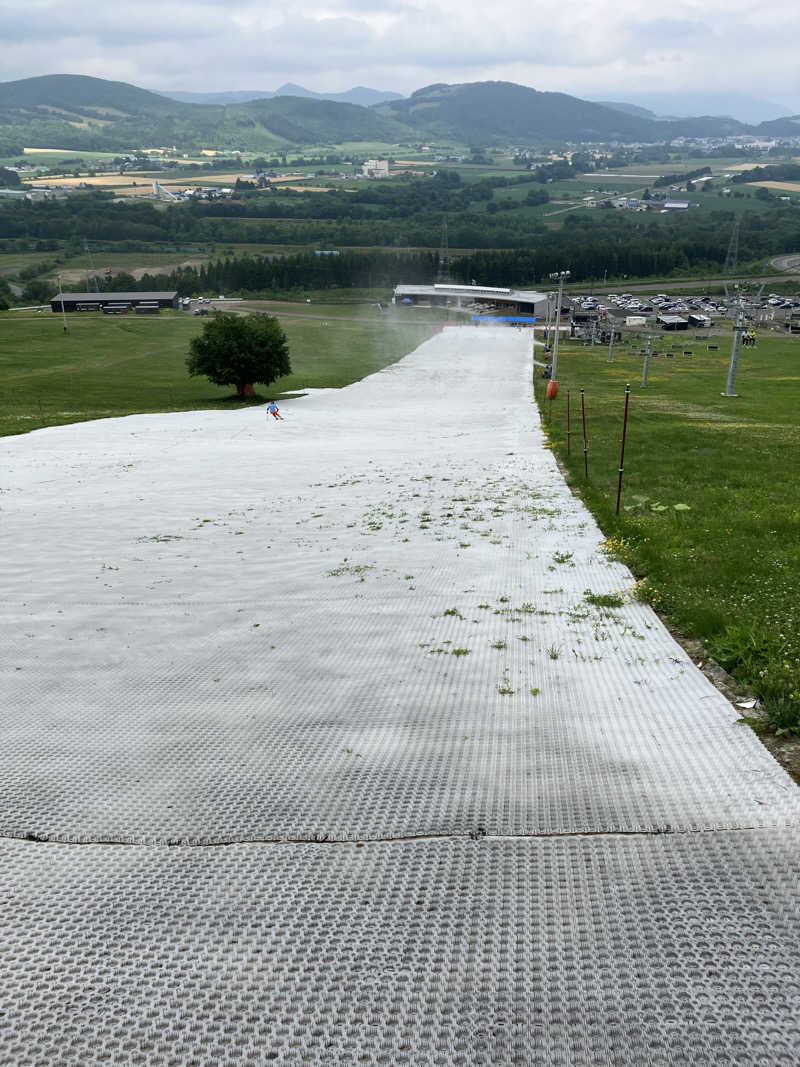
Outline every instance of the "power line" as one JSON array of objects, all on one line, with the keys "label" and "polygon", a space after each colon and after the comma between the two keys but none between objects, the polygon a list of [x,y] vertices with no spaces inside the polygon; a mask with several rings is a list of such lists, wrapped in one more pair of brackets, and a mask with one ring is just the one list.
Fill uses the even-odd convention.
[{"label": "power line", "polygon": [[447,221],[445,216],[442,223],[442,231],[437,274],[437,283],[442,284],[446,284],[452,281],[450,270],[450,258],[448,236]]}]

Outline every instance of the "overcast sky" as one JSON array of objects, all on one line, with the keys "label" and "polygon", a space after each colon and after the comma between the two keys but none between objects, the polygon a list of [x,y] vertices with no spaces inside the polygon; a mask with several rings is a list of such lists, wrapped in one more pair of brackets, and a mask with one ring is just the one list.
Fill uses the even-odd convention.
[{"label": "overcast sky", "polygon": [[209,0],[115,0],[92,4],[61,0],[0,0],[0,81],[52,73],[76,73],[132,83],[145,88],[202,91],[275,89],[288,80],[320,92],[340,91],[359,85],[406,94],[430,83],[500,79],[580,96],[621,100],[646,92],[690,91],[743,92],[779,104],[783,113],[800,113],[800,66],[796,57],[800,31],[800,5],[794,0],[755,4],[750,0],[673,0],[666,4],[619,0],[615,3],[544,4],[539,0],[391,0],[311,0],[295,6],[283,0],[231,0],[226,7]]}]

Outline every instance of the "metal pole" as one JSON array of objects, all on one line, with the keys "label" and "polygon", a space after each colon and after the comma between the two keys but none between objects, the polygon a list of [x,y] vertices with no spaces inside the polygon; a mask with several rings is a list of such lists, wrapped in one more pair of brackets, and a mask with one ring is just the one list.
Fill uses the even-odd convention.
[{"label": "metal pole", "polygon": [[624,467],[624,459],[628,414],[628,410],[630,394],[630,384],[626,384],[624,415],[620,460],[617,498],[616,507],[616,514],[619,515]]},{"label": "metal pole", "polygon": [[581,388],[581,406],[583,429],[583,439],[584,445],[583,449],[584,453],[585,478],[588,480],[588,451],[586,429],[586,424],[584,398],[584,390]]},{"label": "metal pole", "polygon": [[742,309],[739,309],[733,329],[733,336],[730,361],[726,389],[721,395],[729,397],[735,397],[739,395],[736,392],[736,376],[738,365],[739,350],[741,342],[741,338],[744,327],[744,315]]},{"label": "metal pole", "polygon": [[649,368],[649,363],[651,348],[651,338],[648,334],[647,341],[647,345],[644,358],[643,370],[641,386],[643,388],[647,387]]},{"label": "metal pole", "polygon": [[63,330],[65,334],[68,333],[64,304],[62,286],[61,280],[61,276],[62,275],[58,274],[59,288],[59,292],[61,305],[63,326]]},{"label": "metal pole", "polygon": [[611,326],[609,348],[608,363],[611,363],[613,359],[613,353],[615,333],[614,329],[613,324]]},{"label": "metal pole", "polygon": [[567,393],[567,452],[569,456],[571,453],[571,432],[570,409],[570,391],[568,388]]},{"label": "metal pole", "polygon": [[555,317],[555,335],[553,345],[553,354],[552,363],[551,380],[557,380],[558,347],[559,343],[562,300],[564,273],[560,271],[559,276],[559,284]]}]

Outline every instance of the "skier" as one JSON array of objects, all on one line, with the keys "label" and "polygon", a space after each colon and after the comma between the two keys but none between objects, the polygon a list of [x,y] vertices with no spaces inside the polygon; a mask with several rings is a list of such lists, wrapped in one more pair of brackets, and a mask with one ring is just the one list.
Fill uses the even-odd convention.
[{"label": "skier", "polygon": [[279,412],[278,406],[274,400],[270,400],[267,409],[268,413],[272,415],[275,419],[283,419]]}]

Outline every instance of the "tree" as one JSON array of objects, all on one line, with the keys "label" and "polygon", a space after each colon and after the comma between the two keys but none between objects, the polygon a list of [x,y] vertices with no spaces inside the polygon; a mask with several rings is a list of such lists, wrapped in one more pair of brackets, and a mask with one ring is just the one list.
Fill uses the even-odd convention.
[{"label": "tree", "polygon": [[3,167],[0,167],[0,187],[13,188],[19,188],[21,184],[18,172],[14,170]]},{"label": "tree", "polygon": [[41,279],[32,279],[26,283],[22,293],[22,299],[26,304],[35,305],[42,305],[49,302],[54,295],[56,295],[57,286],[54,282]]},{"label": "tree", "polygon": [[213,383],[220,386],[235,385],[238,396],[250,395],[253,382],[268,385],[278,378],[291,373],[291,367],[286,336],[277,318],[263,314],[241,315],[217,312],[204,326],[202,333],[190,341],[190,356],[185,360],[190,376],[205,375]]}]

